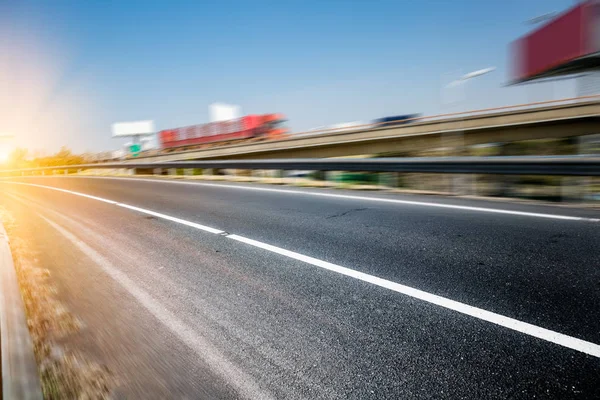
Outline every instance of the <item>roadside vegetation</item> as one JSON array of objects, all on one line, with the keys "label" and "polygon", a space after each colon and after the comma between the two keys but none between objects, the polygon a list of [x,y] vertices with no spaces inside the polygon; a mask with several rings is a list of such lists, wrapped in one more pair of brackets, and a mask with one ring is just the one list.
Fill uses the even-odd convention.
[{"label": "roadside vegetation", "polygon": [[58,298],[57,288],[53,283],[50,271],[39,265],[37,257],[26,238],[19,234],[18,221],[5,209],[0,206],[0,220],[4,225],[10,238],[10,244],[22,297],[25,305],[27,321],[34,347],[34,352],[42,384],[44,398],[48,400],[69,399],[89,400],[94,399],[108,399],[114,383],[113,377],[108,369],[89,360],[80,352],[68,346],[69,340],[81,330],[82,324]]},{"label": "roadside vegetation", "polygon": [[28,150],[23,148],[15,148],[10,154],[7,160],[2,167],[6,169],[12,169],[29,168],[55,166],[83,164],[87,161],[86,155],[81,155],[73,154],[69,148],[63,146],[57,153],[50,155],[30,154]]}]

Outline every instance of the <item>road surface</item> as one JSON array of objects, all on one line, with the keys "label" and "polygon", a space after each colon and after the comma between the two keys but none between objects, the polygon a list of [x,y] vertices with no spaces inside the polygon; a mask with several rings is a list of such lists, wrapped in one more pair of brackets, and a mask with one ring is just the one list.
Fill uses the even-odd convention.
[{"label": "road surface", "polygon": [[117,398],[283,398],[290,399],[477,398],[600,398],[600,212],[591,210],[464,199],[250,185],[115,178],[41,177],[0,181],[0,205],[11,211],[38,251],[40,264],[49,269],[62,297],[86,325],[85,343],[76,344],[119,376]]}]

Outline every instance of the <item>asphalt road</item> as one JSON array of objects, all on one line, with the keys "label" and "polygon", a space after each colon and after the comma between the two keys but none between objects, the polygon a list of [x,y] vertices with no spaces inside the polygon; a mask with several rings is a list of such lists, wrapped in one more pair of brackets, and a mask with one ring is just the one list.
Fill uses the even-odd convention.
[{"label": "asphalt road", "polygon": [[[48,177],[0,181],[0,204],[13,212],[39,251],[41,261],[59,284],[61,295],[86,324],[87,335],[82,347],[120,376],[117,398],[226,398],[353,399],[565,398],[600,398],[600,213],[594,210],[445,198],[234,184],[214,184],[125,179]],[[98,197],[90,198],[33,184],[54,187]],[[507,316],[508,324],[494,323]]]}]

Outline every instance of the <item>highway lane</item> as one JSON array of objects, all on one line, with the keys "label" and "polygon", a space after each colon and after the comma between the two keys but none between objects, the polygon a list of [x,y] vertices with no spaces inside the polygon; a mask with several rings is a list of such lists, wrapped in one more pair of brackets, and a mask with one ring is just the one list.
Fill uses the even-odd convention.
[{"label": "highway lane", "polygon": [[[134,396],[174,393],[191,397],[231,397],[233,391],[250,397],[307,398],[530,398],[534,395],[549,398],[588,398],[599,395],[600,359],[348,277],[217,235],[94,200],[37,187],[1,183],[0,201],[25,221],[48,263],[53,266],[72,304],[98,333],[94,352],[126,378],[120,390]],[[156,211],[301,253],[595,343],[600,343],[599,223],[417,205],[235,188],[231,187],[95,178],[30,178],[21,182],[59,187]],[[537,207],[486,202],[394,196],[399,199],[597,218],[597,212],[555,207]],[[117,270],[152,298],[150,302],[118,278]],[[133,370],[125,354],[133,354],[140,371]],[[111,265],[103,270],[99,257]],[[113,314],[122,317],[108,324]],[[386,197],[383,193],[361,197]]]}]

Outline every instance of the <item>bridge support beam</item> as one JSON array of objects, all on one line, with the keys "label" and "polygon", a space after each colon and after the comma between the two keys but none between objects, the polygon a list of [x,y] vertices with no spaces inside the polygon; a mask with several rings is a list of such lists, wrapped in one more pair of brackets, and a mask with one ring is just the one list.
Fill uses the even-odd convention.
[{"label": "bridge support beam", "polygon": [[[577,150],[579,155],[597,155],[597,152],[600,147],[600,134],[595,134],[591,135],[582,136],[578,137]],[[581,200],[584,201],[593,196],[594,192],[593,194],[591,190],[593,181],[592,177],[583,177],[579,179],[580,194]]]}]

